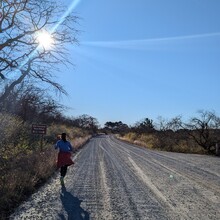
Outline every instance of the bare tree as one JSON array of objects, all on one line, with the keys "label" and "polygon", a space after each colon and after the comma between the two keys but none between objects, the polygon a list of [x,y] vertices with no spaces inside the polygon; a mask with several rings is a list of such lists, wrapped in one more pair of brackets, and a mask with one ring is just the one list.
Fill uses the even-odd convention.
[{"label": "bare tree", "polygon": [[16,87],[17,88],[13,90],[8,97],[6,102],[4,103],[4,107],[0,109],[0,112],[6,112],[19,116],[24,122],[27,121],[34,121],[41,122],[45,123],[45,122],[49,123],[55,119],[65,108],[64,106],[60,104],[52,97],[48,94],[46,89],[42,90],[42,89],[37,87],[32,84],[28,84],[28,81],[24,81]]},{"label": "bare tree", "polygon": [[[66,65],[71,63],[68,59],[66,45],[77,43],[76,39],[77,31],[74,27],[78,18],[71,13],[66,16],[63,16],[65,11],[61,6],[57,5],[58,1],[52,0],[0,0],[1,7],[0,30],[0,87],[2,91],[0,95],[0,103],[6,99],[11,91],[27,77],[34,80],[37,83],[48,84],[62,93],[66,93],[62,86],[53,79],[54,70],[55,71],[59,70],[57,64],[62,64]],[[48,33],[52,38],[53,44],[50,49],[45,48],[45,46],[39,46],[39,40],[38,36],[43,32]]]},{"label": "bare tree", "polygon": [[220,118],[216,116],[215,112],[201,110],[199,112],[198,110],[199,117],[192,117],[187,124],[186,122],[184,126],[184,127],[188,129],[189,133],[189,135],[193,138],[195,142],[206,150],[211,151],[212,151],[212,147],[214,147],[216,143],[216,142],[220,141],[219,134],[220,136]]},{"label": "bare tree", "polygon": [[[171,135],[169,139],[178,145],[180,140],[189,140],[189,138],[193,140],[196,144],[200,146],[204,149],[210,152],[215,150],[215,144],[220,141],[219,134],[220,136],[220,118],[216,116],[215,112],[200,110],[197,117],[193,117],[186,122],[183,122],[180,116],[175,117],[165,123],[164,121],[160,120],[160,126],[166,130],[162,130],[164,131],[168,131],[170,130],[169,134]],[[164,132],[166,139],[169,136],[167,132],[165,134]]]}]

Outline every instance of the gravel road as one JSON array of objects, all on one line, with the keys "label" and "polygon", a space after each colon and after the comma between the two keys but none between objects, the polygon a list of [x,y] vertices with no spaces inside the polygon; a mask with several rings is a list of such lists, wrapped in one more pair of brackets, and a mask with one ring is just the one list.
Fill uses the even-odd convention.
[{"label": "gravel road", "polygon": [[202,155],[182,154],[165,152],[153,151],[138,147],[120,141],[111,136],[104,135],[93,138],[75,157],[75,165],[69,168],[65,181],[65,187],[60,185],[58,174],[52,178],[37,192],[31,196],[29,200],[22,204],[9,219],[50,219],[54,220],[58,219],[65,220],[91,219],[116,220],[122,219],[129,220],[144,219],[155,220],[165,220],[167,219],[176,220],[180,219],[207,220],[211,219],[220,220],[220,158]]}]

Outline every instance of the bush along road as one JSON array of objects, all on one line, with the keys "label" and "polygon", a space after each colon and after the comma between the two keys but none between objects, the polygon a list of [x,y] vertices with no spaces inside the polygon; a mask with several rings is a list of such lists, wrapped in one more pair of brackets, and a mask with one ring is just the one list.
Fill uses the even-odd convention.
[{"label": "bush along road", "polygon": [[160,220],[197,219],[201,220],[220,219],[220,171],[219,173],[220,162],[219,158],[213,156],[184,154],[154,151],[134,146],[120,141],[111,136],[103,135],[91,139],[74,157],[75,165],[69,168],[65,181],[65,185],[61,186],[59,179],[59,173],[51,179],[16,210],[10,217],[10,219],[71,219],[106,219],[127,219],[125,220],[147,219],[151,220],[156,219]]}]

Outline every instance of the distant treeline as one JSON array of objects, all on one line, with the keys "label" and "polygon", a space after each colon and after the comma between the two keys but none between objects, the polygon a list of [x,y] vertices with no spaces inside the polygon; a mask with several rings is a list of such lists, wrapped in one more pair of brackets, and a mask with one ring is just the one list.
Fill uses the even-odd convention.
[{"label": "distant treeline", "polygon": [[197,116],[192,117],[186,122],[183,121],[181,116],[177,116],[169,120],[167,120],[161,117],[158,118],[157,122],[153,122],[153,120],[146,118],[138,122],[134,126],[129,126],[121,122],[106,122],[104,127],[103,132],[108,133],[116,133],[120,134],[122,139],[141,145],[151,148],[159,149],[163,150],[180,152],[197,153],[203,153],[214,154],[216,151],[216,144],[220,142],[220,119],[214,112],[210,111],[201,110],[197,112]]}]

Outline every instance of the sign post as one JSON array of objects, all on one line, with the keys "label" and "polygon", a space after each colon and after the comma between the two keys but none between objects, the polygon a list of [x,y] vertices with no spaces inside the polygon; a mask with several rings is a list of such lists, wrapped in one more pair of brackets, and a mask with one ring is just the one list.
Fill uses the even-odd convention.
[{"label": "sign post", "polygon": [[43,135],[45,135],[47,130],[47,125],[43,124],[32,124],[32,134],[37,134],[41,135],[41,139],[40,146],[42,152],[43,140]]}]

